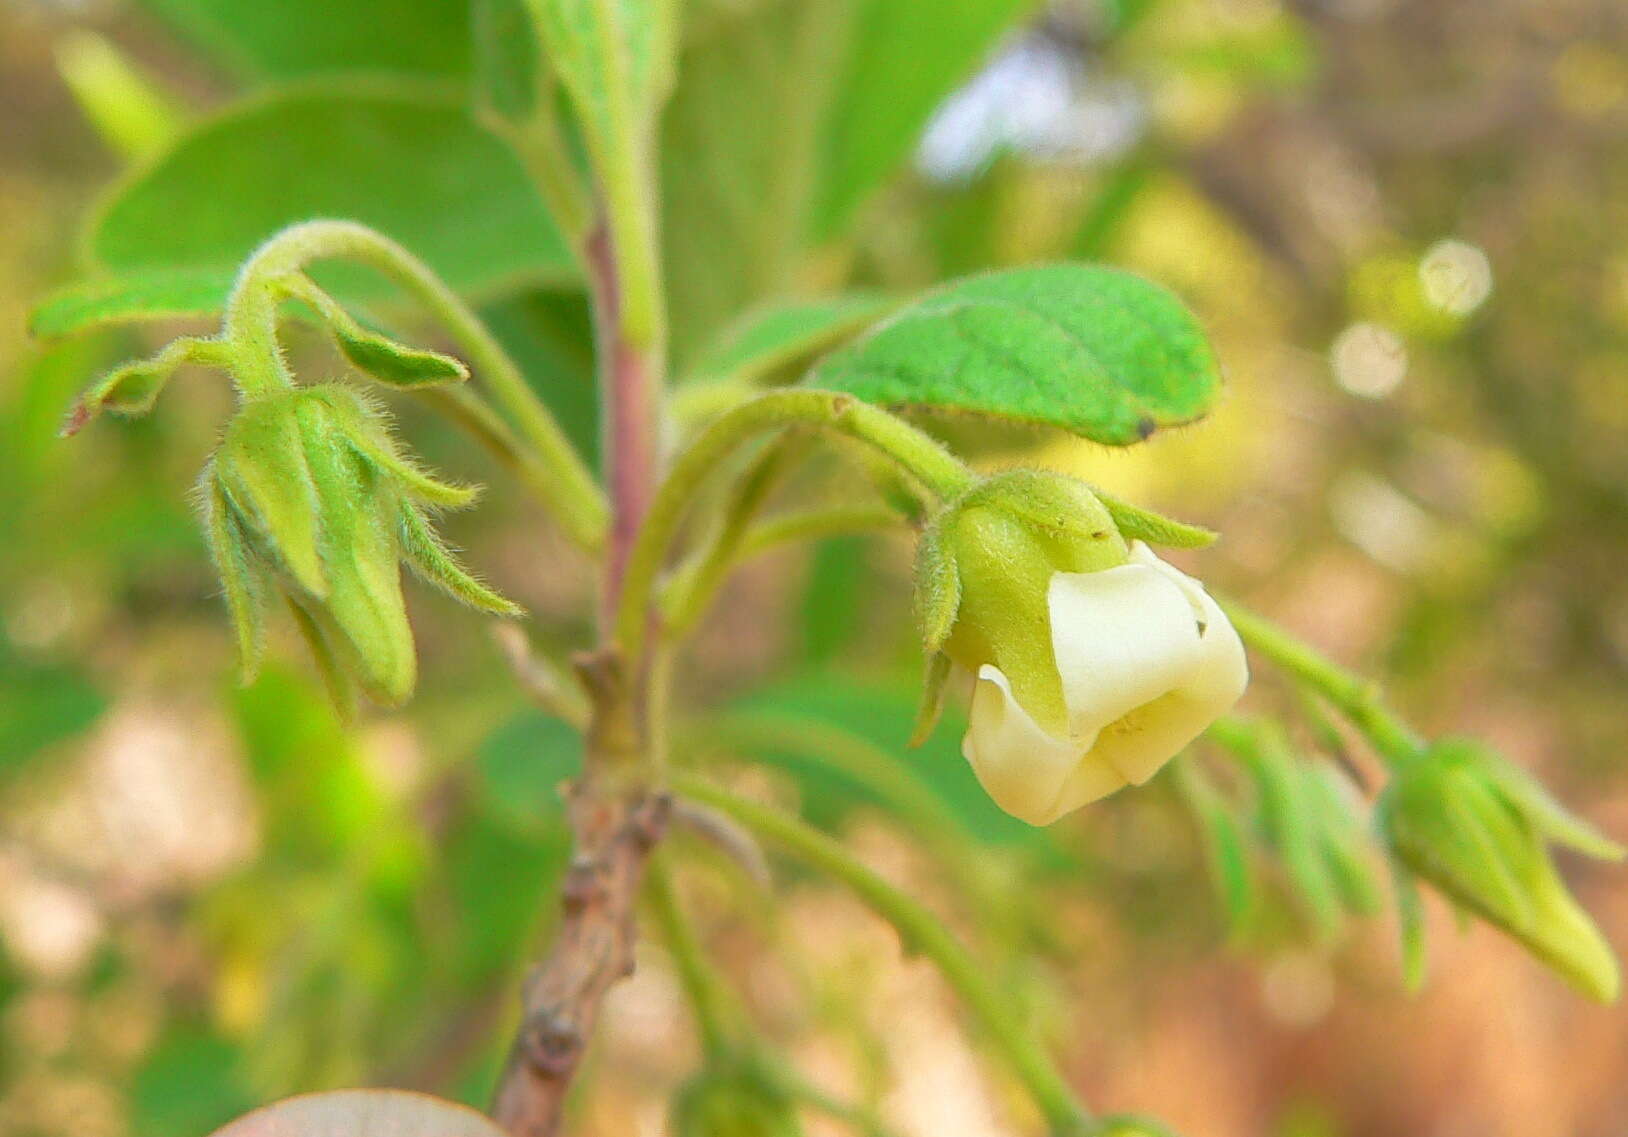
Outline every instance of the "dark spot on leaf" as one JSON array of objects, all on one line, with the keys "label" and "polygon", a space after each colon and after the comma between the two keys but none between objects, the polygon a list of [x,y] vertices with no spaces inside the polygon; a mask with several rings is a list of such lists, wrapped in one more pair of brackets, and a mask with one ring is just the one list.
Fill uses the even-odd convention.
[{"label": "dark spot on leaf", "polygon": [[1141,439],[1145,440],[1153,434],[1157,428],[1155,421],[1150,417],[1145,416],[1139,419],[1137,426],[1138,433]]}]

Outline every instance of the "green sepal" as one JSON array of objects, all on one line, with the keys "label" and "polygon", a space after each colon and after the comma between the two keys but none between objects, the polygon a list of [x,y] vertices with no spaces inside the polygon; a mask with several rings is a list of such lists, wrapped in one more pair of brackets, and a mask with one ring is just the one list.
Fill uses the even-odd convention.
[{"label": "green sepal", "polygon": [[1200,828],[1207,863],[1215,890],[1225,916],[1229,935],[1236,940],[1245,933],[1257,909],[1258,885],[1245,833],[1234,810],[1191,756],[1182,756],[1172,762],[1171,767],[1177,789]]},{"label": "green sepal", "polygon": [[342,354],[356,367],[376,380],[392,387],[410,389],[466,381],[470,374],[466,365],[454,357],[430,350],[412,347],[365,328],[327,293],[303,276],[294,276],[279,283],[285,293],[310,305],[325,324]]},{"label": "green sepal", "polygon": [[924,650],[931,655],[938,653],[951,632],[960,604],[960,582],[954,559],[945,545],[943,530],[937,523],[931,523],[923,532],[919,540],[915,563],[915,604]]},{"label": "green sepal", "polygon": [[1304,798],[1317,819],[1322,854],[1343,907],[1357,916],[1373,916],[1383,907],[1381,887],[1375,871],[1373,850],[1365,828],[1354,813],[1348,781],[1331,763],[1318,760],[1307,763],[1303,772]]},{"label": "green sepal", "polygon": [[214,477],[212,461],[205,469],[199,483],[207,545],[222,585],[237,645],[239,680],[244,686],[253,681],[259,670],[264,644],[264,579],[254,564],[247,534],[243,532],[242,523]]},{"label": "green sepal", "polygon": [[1544,844],[1555,819],[1526,800],[1529,789],[1512,794],[1506,785],[1510,777],[1502,759],[1477,743],[1448,739],[1399,772],[1381,797],[1378,812],[1381,831],[1395,856],[1455,903],[1508,933],[1583,993],[1602,1003],[1614,1002],[1620,986],[1619,968],[1606,940],[1565,886]]},{"label": "green sepal", "polygon": [[945,689],[952,665],[948,655],[935,651],[928,655],[914,729],[906,745],[913,747],[923,744],[935,730],[942,713]]},{"label": "green sepal", "polygon": [[285,591],[283,596],[298,631],[311,653],[331,702],[344,720],[349,720],[354,714],[357,701],[356,686],[339,662],[328,633],[324,631],[319,613]]},{"label": "green sepal", "polygon": [[918,550],[916,592],[926,650],[941,650],[974,675],[987,663],[1001,670],[1015,698],[1042,728],[1059,734],[1067,728],[1067,710],[1052,644],[1049,593],[1054,574],[1092,572],[1123,565],[1129,548],[1089,486],[1077,479],[1046,471],[1018,469],[987,475],[947,506],[931,522]]},{"label": "green sepal", "polygon": [[77,434],[92,418],[104,410],[126,416],[139,416],[148,413],[177,369],[186,363],[222,364],[225,359],[225,347],[219,341],[190,337],[184,337],[173,341],[156,355],[146,359],[126,363],[113,370],[84,392],[70,411],[59,432],[63,438]]},{"label": "green sepal", "polygon": [[1628,850],[1567,809],[1535,777],[1472,740],[1442,740],[1437,746],[1458,745],[1477,748],[1483,752],[1487,774],[1519,805],[1531,823],[1549,840],[1593,859],[1609,862],[1621,862]]},{"label": "green sepal", "polygon": [[1172,519],[1113,497],[1093,487],[1093,492],[1105,508],[1122,535],[1128,539],[1139,539],[1151,545],[1176,548],[1203,548],[1218,540],[1219,534],[1211,530]]},{"label": "green sepal", "polygon": [[305,397],[323,403],[331,412],[344,440],[361,458],[382,471],[408,495],[426,503],[444,508],[459,509],[473,504],[481,494],[479,487],[460,486],[440,481],[403,455],[392,436],[382,411],[356,390],[337,384],[325,384],[306,389]]},{"label": "green sepal", "polygon": [[1254,745],[1242,754],[1259,791],[1263,824],[1268,840],[1282,858],[1297,897],[1319,940],[1332,941],[1343,923],[1339,887],[1324,854],[1323,837],[1317,824],[1318,818],[1306,796],[1305,770],[1288,748],[1286,740],[1273,724],[1260,724]]},{"label": "green sepal", "polygon": [[1422,899],[1414,876],[1398,858],[1390,857],[1389,861],[1398,922],[1398,937],[1404,987],[1410,992],[1415,993],[1422,989],[1428,974],[1428,957]]},{"label": "green sepal", "polygon": [[433,530],[417,507],[404,501],[400,510],[400,555],[418,577],[464,603],[482,611],[505,616],[521,616],[524,610],[468,573],[458,562],[444,542]]},{"label": "green sepal", "polygon": [[302,589],[320,599],[329,591],[328,575],[321,549],[321,521],[319,495],[309,463],[307,443],[296,414],[308,391],[291,390],[248,400],[229,425],[212,462],[218,485]]},{"label": "green sepal", "polygon": [[1012,469],[988,476],[967,492],[959,502],[963,507],[986,506],[999,509],[1042,531],[1083,541],[1117,543],[1121,560],[1124,554],[1123,542],[1115,542],[1116,530],[1112,516],[1100,494],[1092,487],[1077,479],[1048,471],[1025,469]]},{"label": "green sepal", "polygon": [[401,588],[397,530],[400,499],[398,490],[346,443],[345,432],[324,403],[306,398],[296,408],[320,508],[322,557],[328,571],[329,591],[322,608],[339,633],[334,648],[340,662],[370,697],[386,706],[400,705],[411,693],[416,681],[416,657]]}]

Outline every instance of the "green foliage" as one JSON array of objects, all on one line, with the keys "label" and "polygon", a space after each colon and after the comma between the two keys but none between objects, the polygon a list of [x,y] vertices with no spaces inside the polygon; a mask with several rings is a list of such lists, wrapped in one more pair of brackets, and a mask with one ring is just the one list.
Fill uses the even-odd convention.
[{"label": "green foliage", "polygon": [[583,124],[591,147],[617,148],[628,145],[631,135],[647,131],[672,82],[676,13],[674,0],[528,0],[535,12],[548,65],[568,93]]},{"label": "green foliage", "polygon": [[747,313],[724,331],[693,364],[686,381],[753,383],[791,377],[814,357],[833,348],[893,307],[898,301],[871,293],[852,293],[826,299],[775,304]]},{"label": "green foliage", "polygon": [[107,700],[97,685],[79,669],[71,666],[32,663],[18,655],[5,635],[0,632],[0,787],[47,749],[88,729],[103,714]]},{"label": "green foliage", "polygon": [[352,0],[336,5],[321,0],[280,0],[275,4],[244,3],[239,0],[141,0],[182,33],[244,77],[270,81],[341,72],[373,72],[431,78],[460,79],[469,71],[469,0],[415,0],[410,4],[386,0]]},{"label": "green foliage", "polygon": [[948,5],[935,0],[858,0],[852,7],[846,32],[848,47],[833,86],[833,101],[823,125],[819,152],[820,186],[811,215],[811,232],[816,242],[835,238],[870,192],[905,161],[928,117],[946,94],[967,78],[1005,29],[1035,6],[1031,0],[974,0]]},{"label": "green foliage", "polygon": [[755,304],[787,294],[797,264],[809,248],[837,239],[872,193],[902,165],[934,106],[973,70],[1003,30],[1031,6],[1024,0],[816,0],[772,0],[760,4],[690,4],[678,80],[664,120],[661,169],[666,263],[672,301],[675,347],[682,362],[710,342],[718,329]]},{"label": "green foliage", "polygon": [[[94,220],[88,239],[89,254],[105,271],[149,280],[152,273],[190,272],[189,304],[202,306],[209,269],[220,271],[219,282],[277,229],[314,217],[340,217],[360,221],[407,245],[453,288],[478,293],[511,288],[524,281],[559,280],[572,272],[570,258],[514,156],[498,139],[478,126],[458,98],[409,84],[328,83],[295,87],[239,104],[187,131],[168,151],[120,185]],[[375,292],[376,278],[349,270],[320,274],[352,291]],[[130,316],[141,291],[123,286],[124,316]],[[174,304],[172,295],[150,297],[160,307]]]},{"label": "green foliage", "polygon": [[243,668],[251,676],[257,663],[260,599],[273,581],[296,608],[300,624],[333,682],[352,678],[375,700],[392,705],[405,700],[416,682],[416,659],[401,590],[398,560],[453,597],[488,612],[514,615],[519,609],[465,572],[430,528],[421,509],[457,507],[473,500],[474,492],[434,480],[399,452],[380,413],[348,388],[328,384],[251,398],[236,415],[202,477],[211,545],[245,653]]},{"label": "green foliage", "polygon": [[251,1088],[242,1080],[242,1052],[228,1040],[201,1026],[177,1024],[164,1035],[147,1055],[133,1079],[130,1119],[133,1137],[171,1137],[209,1133],[255,1104]]},{"label": "green foliage", "polygon": [[95,278],[62,288],[37,305],[30,316],[29,332],[38,338],[55,338],[110,325],[219,314],[236,276],[235,269],[181,268]]},{"label": "green foliage", "polygon": [[527,0],[472,0],[471,10],[474,68],[474,101],[478,107],[488,110],[500,119],[523,121],[536,109],[542,62],[539,57],[536,31]]},{"label": "green foliage", "polygon": [[951,413],[969,413],[1014,423],[1059,428],[1108,445],[1127,445],[1145,439],[1157,429],[1193,421],[1207,412],[1220,392],[1220,374],[1211,349],[1192,315],[1169,292],[1135,275],[1098,266],[1058,265],[990,273],[946,285],[889,318],[854,344],[824,359],[809,375],[814,385],[849,392],[884,405]]},{"label": "green foliage", "polygon": [[1398,773],[1384,791],[1379,809],[1380,826],[1396,859],[1459,904],[1517,939],[1581,991],[1604,1004],[1614,1001],[1621,983],[1612,950],[1592,920],[1569,893],[1546,848],[1551,841],[1599,859],[1621,860],[1624,850],[1554,804],[1550,797],[1489,749],[1471,740],[1447,739]]}]

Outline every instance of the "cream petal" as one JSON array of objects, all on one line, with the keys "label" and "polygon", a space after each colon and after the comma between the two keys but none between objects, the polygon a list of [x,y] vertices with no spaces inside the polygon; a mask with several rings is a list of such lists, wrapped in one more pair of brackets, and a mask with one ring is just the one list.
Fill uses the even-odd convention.
[{"label": "cream petal", "polygon": [[1157,573],[1180,592],[1189,608],[1197,638],[1197,652],[1185,653],[1189,666],[1167,690],[1117,718],[1101,729],[1088,758],[1113,768],[1134,785],[1147,781],[1173,756],[1234,705],[1247,686],[1248,672],[1243,646],[1229,620],[1197,581],[1157,558],[1140,542],[1132,548],[1133,563]]},{"label": "cream petal", "polygon": [[968,729],[963,741],[963,752],[987,793],[1003,810],[1035,826],[1047,825],[1085,802],[1109,794],[1125,784],[1125,779],[1109,766],[1081,760],[1092,741],[1059,738],[1044,731],[1013,697],[1007,678],[998,668],[988,664],[980,666],[970,708]]},{"label": "cream petal", "polygon": [[1170,577],[1149,564],[1129,563],[1095,573],[1054,573],[1048,590],[1054,658],[1061,676],[1071,735],[1089,745],[1097,733],[1125,715],[1180,686],[1198,664],[1204,651],[1194,610],[1186,594]]}]

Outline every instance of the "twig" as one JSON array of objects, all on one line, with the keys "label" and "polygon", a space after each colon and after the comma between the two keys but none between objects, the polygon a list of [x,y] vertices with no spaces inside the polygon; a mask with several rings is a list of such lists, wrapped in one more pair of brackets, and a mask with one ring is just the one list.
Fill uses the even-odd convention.
[{"label": "twig", "polygon": [[567,809],[575,853],[562,884],[563,918],[549,955],[533,972],[526,983],[523,1020],[498,1086],[491,1113],[513,1137],[553,1137],[558,1133],[564,1102],[587,1047],[605,995],[615,983],[633,972],[635,933],[634,908],[649,855],[668,826],[671,798],[644,785],[637,776],[640,742],[621,669],[614,654],[601,653],[581,661],[579,670],[596,708],[588,735],[584,775],[567,793]]}]

